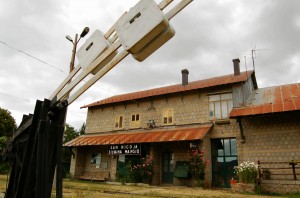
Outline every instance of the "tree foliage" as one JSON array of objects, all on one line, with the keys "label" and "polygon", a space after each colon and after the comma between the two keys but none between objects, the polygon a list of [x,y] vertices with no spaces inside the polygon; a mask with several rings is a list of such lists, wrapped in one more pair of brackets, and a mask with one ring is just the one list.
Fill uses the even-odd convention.
[{"label": "tree foliage", "polygon": [[[16,128],[16,123],[14,118],[12,117],[11,112],[5,109],[0,108],[0,153],[1,153],[5,150],[8,138],[8,137],[12,136]],[[8,172],[10,168],[9,164],[3,161],[1,157],[0,159],[0,173],[3,174]]]},{"label": "tree foliage", "polygon": [[16,123],[14,118],[12,117],[11,112],[8,111],[8,110],[0,108],[0,136],[12,136],[13,133],[16,128]]},{"label": "tree foliage", "polygon": [[79,134],[81,135],[85,134],[85,131],[86,125],[84,122],[79,130]]},{"label": "tree foliage", "polygon": [[[64,134],[63,143],[66,143],[72,140],[80,135],[78,131],[77,131],[70,125],[66,123],[65,125],[65,129]],[[63,150],[63,160],[64,162],[68,162],[68,164],[71,160],[72,152],[70,147],[64,147]]]},{"label": "tree foliage", "polygon": [[65,126],[64,136],[64,140],[63,143],[65,143],[69,141],[70,141],[80,135],[79,134],[79,133],[70,125],[66,123]]}]

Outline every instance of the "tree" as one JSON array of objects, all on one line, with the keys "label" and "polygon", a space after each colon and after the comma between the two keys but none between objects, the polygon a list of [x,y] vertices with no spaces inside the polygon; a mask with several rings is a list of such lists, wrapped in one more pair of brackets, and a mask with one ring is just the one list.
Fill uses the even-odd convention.
[{"label": "tree", "polygon": [[[66,123],[65,125],[65,129],[63,138],[63,142],[64,144],[79,136],[79,133],[70,125]],[[63,147],[63,163],[65,168],[64,177],[65,177],[67,173],[69,173],[71,159],[72,153],[72,149],[69,147]]]},{"label": "tree", "polygon": [[64,140],[63,143],[69,142],[70,141],[80,135],[79,134],[71,125],[70,125],[66,123],[65,126],[64,136]]},{"label": "tree", "polygon": [[[69,142],[70,141],[80,135],[79,134],[79,133],[70,125],[66,123],[65,125],[65,129],[64,134],[63,143]],[[63,147],[63,161],[66,162],[70,162],[71,160],[72,152],[70,148],[68,147]]]},{"label": "tree", "polygon": [[10,112],[7,110],[0,108],[0,136],[12,136],[12,135],[16,128],[16,124],[15,119],[11,116],[11,112]]},{"label": "tree", "polygon": [[81,135],[85,134],[85,131],[86,125],[84,122],[79,130],[79,134]]},{"label": "tree", "polygon": [[[0,108],[0,153],[1,153],[5,150],[8,137],[12,136],[14,131],[16,130],[16,124],[15,120],[11,115],[11,114],[8,110]],[[0,158],[0,173],[7,173],[9,170],[9,165]]]}]

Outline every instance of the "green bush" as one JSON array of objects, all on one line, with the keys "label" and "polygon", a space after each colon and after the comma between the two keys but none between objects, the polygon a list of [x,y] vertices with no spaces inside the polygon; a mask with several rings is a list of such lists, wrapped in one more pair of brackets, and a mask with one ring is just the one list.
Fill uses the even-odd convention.
[{"label": "green bush", "polygon": [[255,183],[256,177],[257,179],[258,172],[257,165],[253,162],[251,162],[247,161],[242,163],[237,167],[236,166],[235,171],[238,176],[240,184],[241,183]]},{"label": "green bush", "polygon": [[10,167],[8,163],[4,162],[0,162],[0,174],[5,174],[9,173],[10,169]]},{"label": "green bush", "polygon": [[142,158],[140,159],[141,160],[131,161],[130,165],[130,169],[132,180],[137,183],[138,182],[145,182],[149,183],[151,181],[153,173],[153,164],[152,166],[153,159],[150,157],[149,159]]},{"label": "green bush", "polygon": [[202,187],[204,186],[205,174],[205,170],[206,166],[208,163],[208,161],[204,161],[204,151],[199,152],[197,148],[196,150],[192,150],[191,154],[190,154],[189,173],[192,177],[195,183],[194,182],[195,187]]}]

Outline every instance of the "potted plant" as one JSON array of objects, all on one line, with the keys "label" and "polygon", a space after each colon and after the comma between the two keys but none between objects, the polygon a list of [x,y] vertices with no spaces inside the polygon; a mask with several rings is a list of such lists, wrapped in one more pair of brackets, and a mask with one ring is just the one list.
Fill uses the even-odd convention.
[{"label": "potted plant", "polygon": [[264,180],[269,180],[270,179],[271,171],[268,169],[263,169],[262,174],[264,175],[262,175]]},{"label": "potted plant", "polygon": [[255,192],[255,184],[258,173],[258,169],[256,164],[254,162],[250,162],[248,161],[240,164],[239,166],[235,167],[235,173],[237,174],[239,181],[240,182],[236,184],[238,185],[234,185],[238,190],[236,191],[243,192]]}]

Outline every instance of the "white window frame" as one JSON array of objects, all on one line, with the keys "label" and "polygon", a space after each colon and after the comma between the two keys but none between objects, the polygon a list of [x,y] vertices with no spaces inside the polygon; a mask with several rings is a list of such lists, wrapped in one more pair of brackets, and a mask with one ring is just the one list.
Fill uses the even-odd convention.
[{"label": "white window frame", "polygon": [[229,118],[229,114],[233,107],[233,97],[231,92],[225,92],[227,93],[212,94],[208,96],[209,98],[209,112],[210,120],[227,119]]}]

